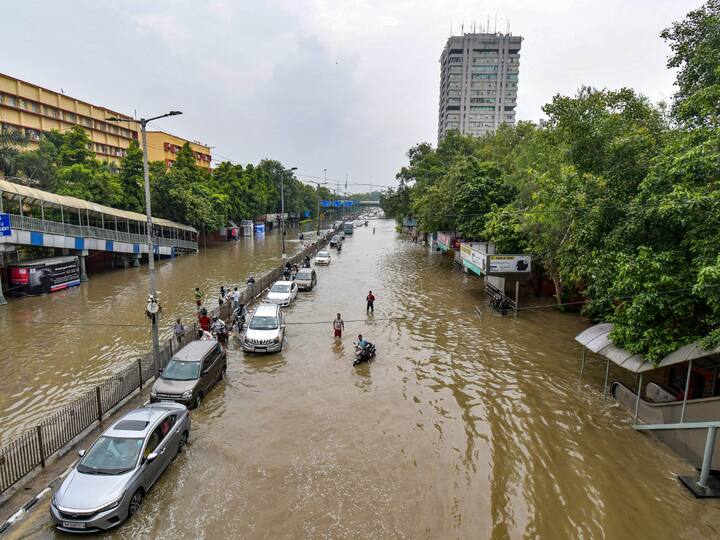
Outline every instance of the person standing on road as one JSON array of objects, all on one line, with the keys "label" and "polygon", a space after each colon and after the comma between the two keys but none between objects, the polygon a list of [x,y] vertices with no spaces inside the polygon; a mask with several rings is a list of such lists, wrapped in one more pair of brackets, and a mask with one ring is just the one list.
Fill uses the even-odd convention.
[{"label": "person standing on road", "polygon": [[374,302],[375,298],[371,290],[369,293],[366,298],[367,302],[366,312],[372,312],[374,315]]},{"label": "person standing on road", "polygon": [[199,319],[200,328],[204,331],[209,331],[210,329],[211,321],[207,314],[207,310],[203,309],[200,314]]},{"label": "person standing on road", "polygon": [[195,289],[195,299],[198,312],[199,311],[200,311],[203,301],[203,294],[197,286]]},{"label": "person standing on road", "polygon": [[184,337],[185,331],[184,325],[182,323],[179,317],[173,327],[173,333],[176,339],[177,339],[178,345],[181,345],[183,337]]},{"label": "person standing on road", "polygon": [[334,319],[332,324],[334,332],[334,336],[336,339],[342,337],[342,332],[344,329],[344,322],[342,318],[340,313],[337,313],[336,319]]},{"label": "person standing on road", "polygon": [[219,298],[219,306],[222,306],[226,297],[226,291],[223,285],[220,287]]},{"label": "person standing on road", "polygon": [[234,287],[234,290],[232,294],[232,300],[233,310],[237,310],[239,306],[240,302],[240,293],[238,289],[238,287]]}]

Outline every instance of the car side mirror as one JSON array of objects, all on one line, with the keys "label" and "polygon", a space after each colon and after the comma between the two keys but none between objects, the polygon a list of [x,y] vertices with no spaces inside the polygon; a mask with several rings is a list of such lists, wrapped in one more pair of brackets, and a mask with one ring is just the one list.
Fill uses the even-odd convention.
[{"label": "car side mirror", "polygon": [[148,463],[150,463],[156,459],[157,459],[158,455],[158,453],[156,452],[152,452],[147,456],[146,461]]},{"label": "car side mirror", "polygon": [[159,371],[159,373],[163,373],[164,369],[165,368],[160,368]]},{"label": "car side mirror", "polygon": [[80,449],[78,452],[78,456],[80,457],[84,457],[86,450],[84,449]]},{"label": "car side mirror", "polygon": [[285,324],[281,324],[281,328],[285,329],[284,328],[287,326]]}]

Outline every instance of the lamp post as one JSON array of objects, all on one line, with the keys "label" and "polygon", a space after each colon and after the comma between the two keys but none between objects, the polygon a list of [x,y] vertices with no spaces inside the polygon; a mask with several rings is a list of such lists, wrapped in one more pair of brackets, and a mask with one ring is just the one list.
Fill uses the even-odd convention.
[{"label": "lamp post", "polygon": [[155,375],[157,377],[160,371],[159,352],[159,340],[158,327],[159,307],[157,297],[154,258],[153,229],[150,194],[149,171],[146,126],[152,121],[171,116],[181,115],[182,111],[171,111],[164,114],[150,118],[132,119],[112,117],[105,120],[116,122],[135,122],[141,126],[141,133],[143,156],[143,166],[145,201],[146,216],[147,222],[146,227],[148,251],[148,266],[149,285],[147,310],[152,322],[152,352]]},{"label": "lamp post", "polygon": [[328,184],[325,182],[321,182],[313,181],[309,180],[308,183],[312,183],[316,185],[317,201],[317,233],[319,238],[320,226],[320,199],[319,186]]},{"label": "lamp post", "polygon": [[283,261],[286,257],[285,244],[285,232],[284,221],[285,217],[284,206],[284,177],[285,173],[290,172],[297,170],[297,167],[293,167],[289,169],[285,169],[281,171],[281,220],[280,218],[281,226],[282,248],[282,257]]}]

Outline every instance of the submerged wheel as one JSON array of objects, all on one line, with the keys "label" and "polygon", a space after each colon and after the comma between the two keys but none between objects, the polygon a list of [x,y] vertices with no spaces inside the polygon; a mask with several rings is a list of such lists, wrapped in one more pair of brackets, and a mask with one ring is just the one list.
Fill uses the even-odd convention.
[{"label": "submerged wheel", "polygon": [[226,366],[222,368],[219,375],[218,380],[222,380],[225,378],[226,374],[227,366]]},{"label": "submerged wheel", "polygon": [[182,452],[184,449],[187,443],[188,437],[189,436],[187,431],[186,431],[182,433],[178,446],[178,454]]},{"label": "submerged wheel", "polygon": [[202,402],[203,397],[202,393],[198,393],[193,404],[193,408],[195,409],[199,408]]},{"label": "submerged wheel", "polygon": [[134,516],[139,510],[143,502],[144,498],[144,493],[142,489],[138,489],[133,495],[130,501],[128,512],[129,512],[129,516]]}]

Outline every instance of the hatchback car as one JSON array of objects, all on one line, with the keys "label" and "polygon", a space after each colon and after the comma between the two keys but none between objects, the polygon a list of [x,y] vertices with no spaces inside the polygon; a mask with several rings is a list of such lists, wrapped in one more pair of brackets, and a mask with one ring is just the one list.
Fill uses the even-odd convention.
[{"label": "hatchback car", "polygon": [[252,315],[245,333],[242,340],[242,349],[246,352],[276,352],[281,350],[283,345],[285,324],[283,314],[279,306],[275,304],[261,304]]},{"label": "hatchback car", "polygon": [[276,281],[271,287],[267,296],[267,301],[271,303],[285,307],[294,301],[297,296],[298,290],[298,285],[293,281]]},{"label": "hatchback car", "polygon": [[198,407],[211,388],[220,380],[224,378],[227,367],[227,360],[225,350],[216,340],[198,340],[190,343],[176,353],[170,360],[153,385],[150,396],[150,402],[174,401],[185,405],[190,408]]},{"label": "hatchback car", "polygon": [[298,271],[295,277],[295,282],[297,285],[299,290],[312,290],[317,283],[317,275],[314,269],[308,268],[303,268]]},{"label": "hatchback car", "polygon": [[331,257],[329,251],[319,251],[316,255],[314,261],[316,265],[329,265],[331,262]]},{"label": "hatchback car", "polygon": [[57,528],[65,532],[97,532],[115,527],[138,511],[147,492],[176,455],[181,452],[189,436],[191,427],[189,412],[185,406],[175,403],[150,404],[132,411],[116,422],[99,437],[87,452],[79,451],[81,458],[51,498],[50,515]]}]

